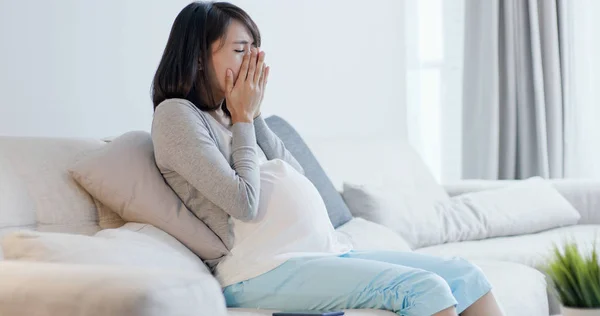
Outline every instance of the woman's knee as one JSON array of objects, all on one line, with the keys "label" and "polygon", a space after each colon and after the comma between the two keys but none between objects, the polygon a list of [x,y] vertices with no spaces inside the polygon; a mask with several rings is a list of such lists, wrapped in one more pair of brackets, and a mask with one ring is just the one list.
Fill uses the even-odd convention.
[{"label": "woman's knee", "polygon": [[403,315],[430,315],[452,306],[456,305],[456,301],[448,284],[442,277],[432,272],[419,269],[415,269],[407,273],[407,271],[395,278],[391,279],[391,283],[383,289],[384,295],[384,301],[391,303],[390,309]]},{"label": "woman's knee", "polygon": [[473,263],[467,260],[460,257],[455,257],[451,260],[453,261],[452,267],[454,275],[459,275],[460,277],[456,279],[471,283],[475,281],[483,282],[487,282],[487,278],[481,268]]},{"label": "woman's knee", "polygon": [[404,307],[402,315],[430,315],[456,305],[457,303],[454,297],[451,289],[446,280],[439,275],[428,271],[422,271],[414,280],[412,288],[407,294],[407,305]]},{"label": "woman's knee", "polygon": [[452,296],[452,292],[450,287],[444,278],[437,274],[432,272],[426,271],[419,271],[413,278],[412,282],[409,283],[413,284],[407,294],[414,296],[414,299],[419,299],[423,298],[429,300],[433,297],[438,296]]}]

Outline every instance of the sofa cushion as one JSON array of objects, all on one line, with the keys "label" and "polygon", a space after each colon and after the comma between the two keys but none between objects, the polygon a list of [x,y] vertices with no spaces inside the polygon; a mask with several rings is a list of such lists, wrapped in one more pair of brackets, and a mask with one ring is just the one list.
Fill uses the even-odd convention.
[{"label": "sofa cushion", "polygon": [[228,315],[219,283],[211,275],[128,267],[28,262],[2,261],[0,268],[0,315],[73,316],[102,316],[106,315],[117,316],[129,316],[133,315],[156,316],[172,315],[185,316],[196,316],[200,315],[223,316]]},{"label": "sofa cushion", "polygon": [[283,141],[286,147],[302,167],[304,169],[305,175],[315,186],[323,199],[326,206],[329,217],[334,227],[337,227],[349,221],[352,216],[347,206],[344,202],[340,194],[336,189],[319,163],[307,145],[294,128],[290,124],[280,117],[276,116],[270,116],[265,120],[270,129]]},{"label": "sofa cushion", "polygon": [[518,182],[502,188],[465,194],[443,200],[423,194],[423,190],[403,188],[394,186],[386,187],[372,187],[365,185],[352,185],[345,182],[343,196],[353,215],[363,217],[371,221],[387,226],[402,236],[415,248],[452,242],[471,240],[479,240],[492,237],[511,236],[537,232],[553,228],[576,224],[580,217],[577,211],[549,182],[537,177]]},{"label": "sofa cushion", "polygon": [[447,198],[448,195],[443,187],[439,185],[435,178],[416,150],[411,146],[407,140],[391,135],[377,139],[369,138],[355,139],[335,138],[305,137],[307,143],[336,188],[341,192],[344,182],[382,187],[416,188],[426,192],[428,196],[436,198]]},{"label": "sofa cushion", "polygon": [[[548,179],[546,181],[553,185],[570,204],[580,213],[581,217],[578,224],[600,224],[600,212],[598,212],[598,205],[600,205],[600,181],[592,179]],[[468,179],[449,184],[443,186],[450,196],[454,196],[472,192],[496,189],[506,187],[522,180],[488,180]]]},{"label": "sofa cushion", "polygon": [[10,157],[3,152],[0,156],[0,238],[5,234],[16,229],[35,229],[36,225],[36,213],[35,200],[31,198],[24,179],[18,175],[18,173],[7,159]]},{"label": "sofa cushion", "polygon": [[526,179],[503,188],[469,193],[451,198],[453,203],[446,209],[456,213],[469,214],[470,218],[464,221],[472,224],[464,227],[463,231],[472,230],[462,240],[473,240],[493,237],[510,236],[540,232],[548,229],[572,225],[576,224],[581,217],[575,208],[547,181],[539,177]]},{"label": "sofa cushion", "polygon": [[23,228],[31,229],[36,228],[43,231],[47,231],[92,234],[100,229],[97,223],[97,212],[93,198],[68,175],[67,168],[91,150],[98,149],[105,145],[103,141],[90,139],[57,138],[6,137],[0,137],[0,197],[0,232]]},{"label": "sofa cushion", "polygon": [[[482,259],[503,261],[519,263],[534,268],[539,269],[545,264],[554,244],[560,245],[566,240],[573,240],[578,244],[579,248],[585,251],[591,249],[595,240],[600,236],[600,225],[576,225],[567,227],[558,228],[538,233],[517,236],[493,238],[479,241],[469,241],[445,244],[418,249],[417,252],[445,256],[458,256],[472,260],[478,260]],[[555,295],[548,293],[549,304],[551,313],[555,314],[559,313],[559,304]]]},{"label": "sofa cushion", "polygon": [[336,229],[336,232],[341,239],[348,238],[352,245],[354,250],[360,251],[365,250],[401,251],[408,252],[412,251],[408,243],[401,236],[385,226],[366,220],[362,218],[356,217]]},{"label": "sofa cushion", "polygon": [[511,316],[548,316],[549,312],[546,281],[544,275],[540,272],[524,265],[509,262],[505,262],[486,260],[472,260],[474,264],[480,267],[492,285],[492,292],[504,312],[504,315]]},{"label": "sofa cushion", "polygon": [[418,248],[423,246],[439,244],[453,236],[454,222],[446,220],[448,215],[439,208],[440,203],[416,188],[386,187],[373,187],[366,185],[359,185],[344,183],[343,197],[355,217],[360,217],[387,227],[404,238],[412,248]]},{"label": "sofa cushion", "polygon": [[567,227],[558,228],[534,234],[529,234],[517,236],[493,238],[477,241],[467,241],[455,243],[450,243],[423,248],[416,250],[416,252],[435,255],[450,256],[459,256],[471,260],[485,259],[492,260],[509,261],[523,264],[531,267],[538,268],[545,263],[554,243],[559,245],[567,239],[573,240],[579,245],[581,249],[589,249],[600,232],[600,225],[576,225]]},{"label": "sofa cushion", "polygon": [[[386,188],[412,196],[421,196],[422,200],[437,201],[445,201],[450,199],[442,186],[440,186],[419,155],[405,140],[384,138],[378,139],[323,139],[315,137],[308,139],[308,144],[329,176],[337,190],[342,191],[345,184],[355,184],[378,188]],[[351,213],[358,210],[349,204],[354,201],[343,194],[343,198]],[[359,208],[357,213],[351,214],[355,217],[363,217],[370,220],[367,214],[361,213]]]},{"label": "sofa cushion", "polygon": [[7,235],[0,241],[4,250],[6,259],[11,260],[87,264],[97,264],[140,267],[145,268],[163,269],[173,271],[184,271],[191,273],[211,274],[201,260],[171,236],[160,230],[150,225],[137,223],[129,223],[120,228],[99,231],[95,236],[86,236],[70,234],[29,231],[22,231]]},{"label": "sofa cushion", "polygon": [[116,212],[122,218],[128,221],[147,223],[151,224],[174,236],[202,258],[206,260],[219,258],[228,253],[225,246],[212,230],[208,227],[190,211],[167,184],[156,165],[152,140],[150,134],[144,131],[132,131],[124,134],[115,139],[101,149],[90,153],[70,168],[71,174],[82,186],[100,202]]}]

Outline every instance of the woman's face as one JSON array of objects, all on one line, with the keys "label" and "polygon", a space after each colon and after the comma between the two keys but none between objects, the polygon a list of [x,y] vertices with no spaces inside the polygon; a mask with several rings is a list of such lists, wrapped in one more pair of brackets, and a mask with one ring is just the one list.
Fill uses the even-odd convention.
[{"label": "woman's face", "polygon": [[215,42],[211,45],[211,49],[212,55],[210,61],[211,66],[209,75],[213,82],[213,87],[218,88],[214,93],[215,100],[218,102],[225,98],[225,81],[227,68],[233,70],[234,83],[237,78],[242,62],[244,55],[254,44],[252,36],[244,25],[237,20],[233,20],[226,32],[226,36],[222,39]]}]

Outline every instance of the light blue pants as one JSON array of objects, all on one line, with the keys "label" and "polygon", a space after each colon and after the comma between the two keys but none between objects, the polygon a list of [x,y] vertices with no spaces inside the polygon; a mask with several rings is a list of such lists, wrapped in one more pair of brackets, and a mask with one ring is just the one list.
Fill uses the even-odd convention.
[{"label": "light blue pants", "polygon": [[460,258],[443,258],[409,252],[381,251],[352,251],[340,256],[290,259],[280,266],[260,276],[224,288],[224,294],[228,307],[259,308],[285,310],[389,309],[399,315],[418,316],[431,315],[452,306],[460,313],[491,290],[491,286],[479,268]]}]

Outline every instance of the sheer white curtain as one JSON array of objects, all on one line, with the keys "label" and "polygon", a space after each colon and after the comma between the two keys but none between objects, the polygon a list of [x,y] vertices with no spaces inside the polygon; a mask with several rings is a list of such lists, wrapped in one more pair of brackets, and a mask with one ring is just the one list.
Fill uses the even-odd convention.
[{"label": "sheer white curtain", "polygon": [[564,49],[563,53],[567,83],[565,89],[565,130],[566,138],[565,145],[566,149],[565,158],[565,176],[571,178],[591,178],[600,179],[600,38],[598,34],[600,27],[600,1],[594,0],[570,0],[562,2],[567,18],[564,22],[566,31],[561,40],[564,44]]},{"label": "sheer white curtain", "polygon": [[[407,84],[407,112],[409,141],[421,155],[438,180],[442,182],[451,182],[461,179],[462,82],[464,31],[464,0],[407,0],[405,13]],[[560,34],[564,84],[565,178],[589,178],[600,179],[600,38],[598,34],[600,27],[600,0],[565,0],[558,1],[560,8],[566,18],[561,21],[564,32]]]},{"label": "sheer white curtain", "polygon": [[405,24],[407,80],[407,112],[409,141],[421,155],[437,179],[442,182],[451,182],[461,178],[462,81],[464,12],[464,0],[410,0],[405,2]]}]

